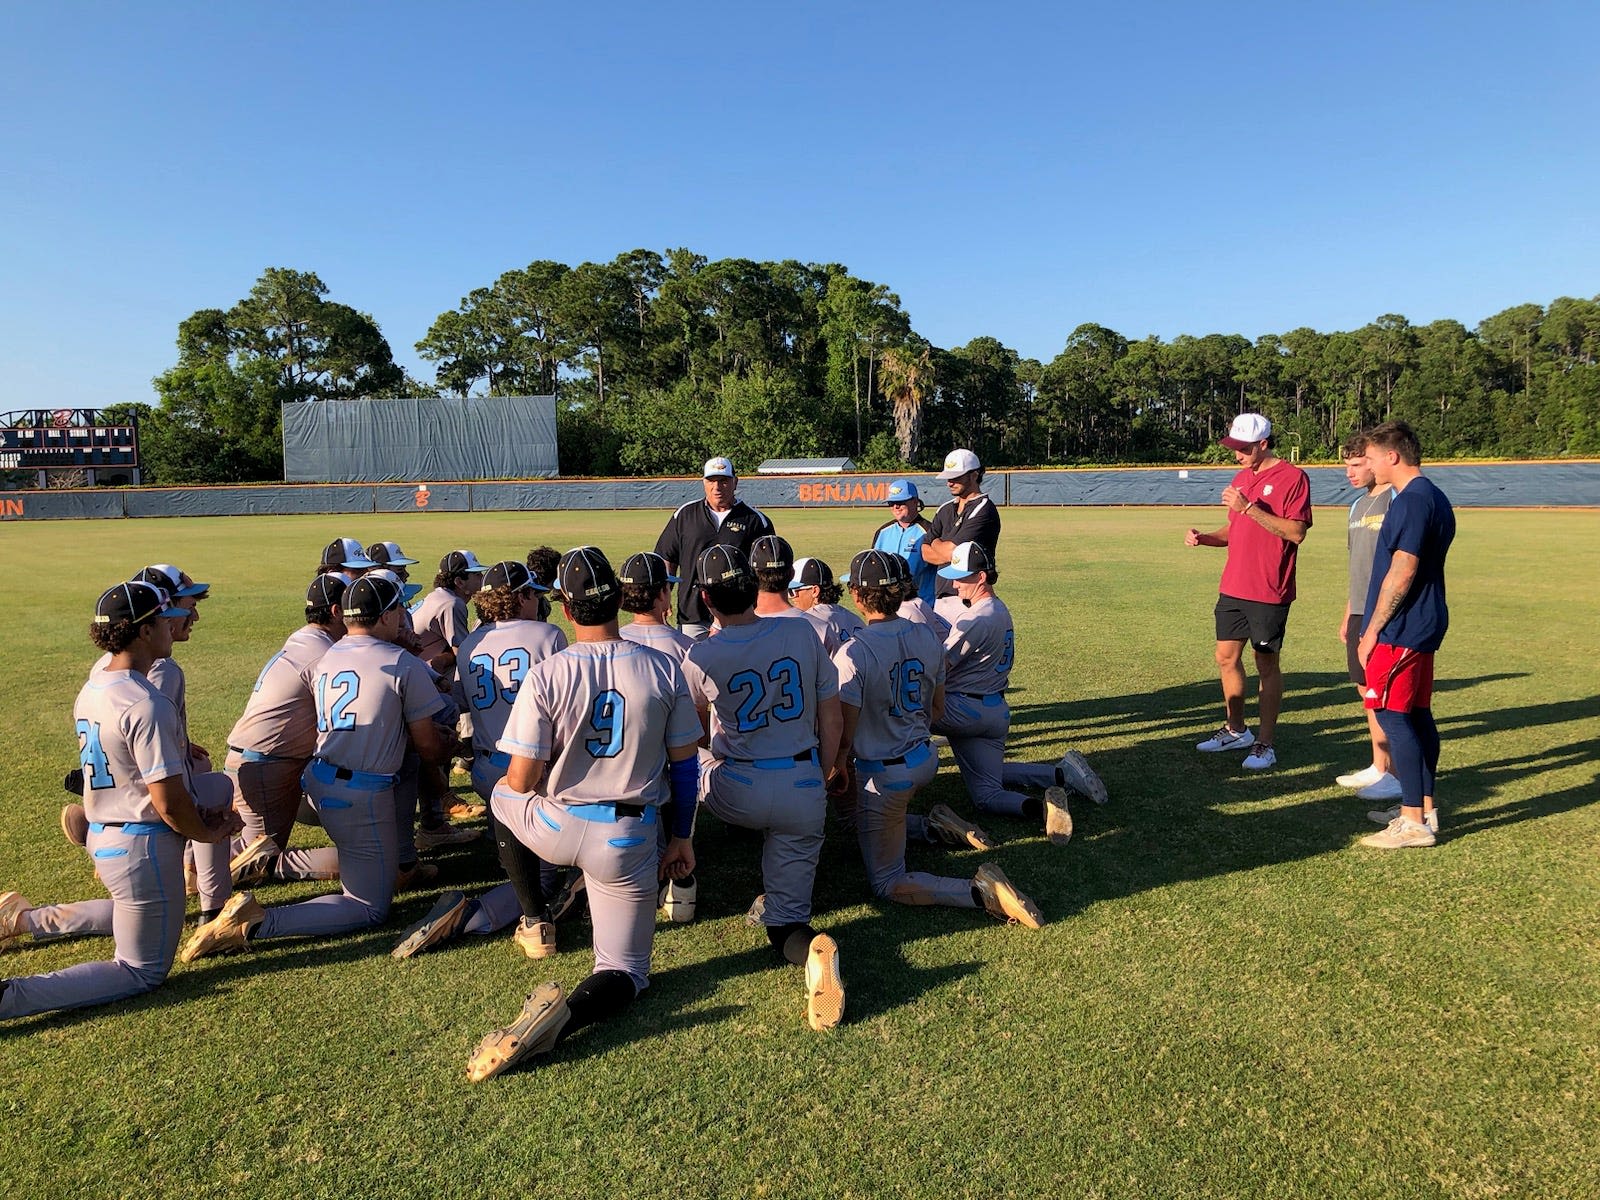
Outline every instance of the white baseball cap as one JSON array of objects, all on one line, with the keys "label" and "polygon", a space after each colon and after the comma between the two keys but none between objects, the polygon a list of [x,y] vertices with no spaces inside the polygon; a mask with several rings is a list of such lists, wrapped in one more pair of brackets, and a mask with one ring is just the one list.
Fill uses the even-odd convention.
[{"label": "white baseball cap", "polygon": [[1220,444],[1230,449],[1241,451],[1249,450],[1253,445],[1272,437],[1272,424],[1264,415],[1253,413],[1245,413],[1238,416],[1233,420],[1228,435],[1220,440]]},{"label": "white baseball cap", "polygon": [[949,481],[958,477],[981,469],[981,464],[975,453],[968,449],[957,449],[952,451],[945,457],[944,468],[938,476],[941,481]]},{"label": "white baseball cap", "polygon": [[703,469],[703,477],[707,479],[719,477],[736,478],[736,474],[730,460],[725,457],[718,456],[706,460]]},{"label": "white baseball cap", "polygon": [[954,580],[966,578],[980,571],[994,571],[993,562],[986,548],[978,542],[968,541],[958,545],[953,552],[950,564],[938,570],[938,575],[949,580]]}]

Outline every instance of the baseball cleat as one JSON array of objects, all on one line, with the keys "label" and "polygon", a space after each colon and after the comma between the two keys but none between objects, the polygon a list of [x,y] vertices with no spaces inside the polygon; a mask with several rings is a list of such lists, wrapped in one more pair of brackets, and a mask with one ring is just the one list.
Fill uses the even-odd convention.
[{"label": "baseball cleat", "polygon": [[822,1031],[836,1027],[842,1019],[845,1003],[845,990],[840,977],[838,948],[833,938],[825,934],[817,934],[810,942],[805,970],[805,979],[807,995],[807,1021],[813,1030]]},{"label": "baseball cleat", "polygon": [[745,923],[752,927],[762,927],[765,923],[766,894],[762,893],[757,896],[750,906],[745,915]]},{"label": "baseball cleat", "polygon": [[1254,745],[1255,739],[1250,730],[1235,731],[1225,724],[1208,739],[1197,744],[1195,749],[1209,753],[1234,750],[1246,750]]},{"label": "baseball cleat", "polygon": [[571,1015],[560,985],[551,982],[539,985],[527,998],[518,1017],[508,1027],[495,1030],[480,1041],[469,1059],[466,1075],[470,1082],[482,1082],[500,1074],[524,1058],[551,1051]]},{"label": "baseball cleat", "polygon": [[1082,754],[1076,751],[1067,751],[1057,765],[1064,786],[1102,806],[1109,801],[1104,783]]},{"label": "baseball cleat", "polygon": [[19,892],[9,891],[0,894],[0,952],[7,948],[13,940],[23,937],[29,932],[22,918],[33,907]]},{"label": "baseball cleat", "polygon": [[1068,794],[1065,788],[1051,787],[1046,790],[1044,797],[1045,819],[1045,832],[1052,844],[1063,846],[1069,844],[1073,831],[1073,823],[1068,804]]},{"label": "baseball cleat", "polygon": [[1043,918],[1034,902],[1015,887],[996,864],[984,863],[978,869],[974,878],[974,886],[978,889],[986,911],[1003,921],[1018,923],[1032,929],[1042,928]]},{"label": "baseball cleat", "polygon": [[988,834],[979,827],[961,817],[947,805],[937,804],[930,809],[925,818],[927,829],[945,844],[988,850],[994,849],[996,844]]},{"label": "baseball cleat", "polygon": [[429,885],[438,878],[439,868],[434,864],[417,862],[408,867],[403,867],[396,871],[395,891],[415,890]]},{"label": "baseball cleat", "polygon": [[559,923],[579,916],[587,904],[586,879],[581,869],[574,868],[568,871],[562,886],[554,901],[549,906],[549,920]]},{"label": "baseball cleat", "polygon": [[486,805],[457,800],[445,809],[445,815],[449,818],[455,820],[465,820],[474,819],[485,815],[487,809]]},{"label": "baseball cleat", "polygon": [[274,841],[266,834],[258,837],[231,859],[230,868],[233,889],[238,890],[254,885],[266,877],[272,870],[279,851]]},{"label": "baseball cleat", "polygon": [[84,806],[80,803],[70,803],[63,806],[60,816],[60,826],[63,834],[69,842],[79,847],[86,847],[86,843],[89,823]]},{"label": "baseball cleat", "polygon": [[688,923],[694,920],[696,912],[698,881],[692,879],[686,884],[675,881],[668,881],[661,886],[658,896],[658,906],[672,923]]},{"label": "baseball cleat", "polygon": [[477,840],[483,832],[479,829],[459,829],[447,825],[432,829],[419,826],[415,833],[414,844],[420,850],[429,850],[451,845],[465,844]]},{"label": "baseball cleat", "polygon": [[530,921],[525,917],[519,919],[513,935],[514,944],[530,959],[540,959],[552,956],[558,952],[556,927],[551,921]]},{"label": "baseball cleat", "polygon": [[461,891],[448,891],[441,894],[426,916],[407,930],[390,954],[397,959],[404,959],[446,942],[459,935],[468,915],[469,901]]},{"label": "baseball cleat", "polygon": [[184,946],[179,957],[184,963],[192,962],[199,958],[216,954],[238,952],[248,948],[250,936],[256,926],[265,918],[266,912],[249,891],[233,894],[215,919],[200,926]]}]

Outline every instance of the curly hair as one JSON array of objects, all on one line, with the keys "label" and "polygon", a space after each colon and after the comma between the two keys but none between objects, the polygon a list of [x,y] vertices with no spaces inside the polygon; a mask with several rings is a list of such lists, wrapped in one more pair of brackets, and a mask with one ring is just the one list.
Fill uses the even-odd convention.
[{"label": "curly hair", "polygon": [[620,593],[614,593],[610,596],[605,598],[586,597],[566,600],[566,607],[574,624],[592,627],[604,625],[616,619],[620,608]]},{"label": "curly hair", "polygon": [[502,586],[475,594],[472,602],[481,622],[494,623],[517,620],[527,597],[534,594],[530,588],[512,590]]},{"label": "curly hair", "polygon": [[641,584],[623,583],[622,588],[621,609],[636,614],[646,613],[654,609],[662,590],[666,587],[653,589]]},{"label": "curly hair", "polygon": [[897,613],[902,602],[907,598],[900,583],[894,583],[885,585],[851,585],[852,594],[858,608],[871,614],[891,616]]},{"label": "curly hair", "polygon": [[553,586],[561,558],[561,553],[549,545],[542,545],[529,551],[526,557],[526,565],[536,581],[548,588]]},{"label": "curly hair", "polygon": [[128,620],[122,620],[111,623],[91,623],[89,627],[89,636],[92,643],[100,650],[115,655],[127,649],[137,638],[141,629],[157,618],[152,617],[138,624]]}]

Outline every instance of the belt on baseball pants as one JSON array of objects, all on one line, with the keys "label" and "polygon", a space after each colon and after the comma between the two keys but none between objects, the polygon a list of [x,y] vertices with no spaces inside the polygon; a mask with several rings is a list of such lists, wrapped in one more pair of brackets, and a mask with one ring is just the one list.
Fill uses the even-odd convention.
[{"label": "belt on baseball pants", "polygon": [[226,748],[231,752],[238,754],[245,763],[263,763],[279,761],[292,761],[286,756],[274,755],[254,750],[244,749],[230,745]]},{"label": "belt on baseball pants", "polygon": [[960,692],[956,695],[982,702],[983,706],[990,707],[997,706],[1004,703],[1004,693],[974,693]]},{"label": "belt on baseball pants", "polygon": [[790,769],[797,763],[809,762],[816,766],[819,761],[816,749],[812,749],[797,753],[790,757],[780,757],[756,759],[752,760],[730,759],[726,761],[763,770],[777,770]]},{"label": "belt on baseball pants", "polygon": [[903,755],[881,760],[872,760],[860,758],[855,759],[856,769],[869,773],[878,773],[889,767],[902,765],[917,766],[926,760],[932,752],[931,747],[928,742],[922,742]]},{"label": "belt on baseball pants", "polygon": [[653,825],[657,819],[657,810],[655,806],[609,803],[594,803],[588,804],[564,806],[568,813],[586,821],[604,823],[611,823],[622,818],[636,818],[646,825]]},{"label": "belt on baseball pants", "polygon": [[380,774],[354,770],[339,766],[321,758],[313,758],[309,769],[314,778],[324,783],[342,783],[356,790],[381,791],[394,787],[395,776],[391,774]]},{"label": "belt on baseball pants", "polygon": [[480,751],[477,756],[497,768],[505,769],[509,768],[511,757],[509,753],[497,751]]},{"label": "belt on baseball pants", "polygon": [[109,821],[105,822],[90,822],[89,829],[93,832],[103,832],[109,828],[119,829],[123,834],[131,836],[149,836],[169,832],[176,832],[162,822],[128,822]]}]

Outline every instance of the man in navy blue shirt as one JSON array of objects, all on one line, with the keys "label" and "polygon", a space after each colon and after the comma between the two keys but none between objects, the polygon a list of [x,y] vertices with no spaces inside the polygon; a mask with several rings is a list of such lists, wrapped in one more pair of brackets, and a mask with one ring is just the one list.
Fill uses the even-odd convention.
[{"label": "man in navy blue shirt", "polygon": [[1435,654],[1448,628],[1444,566],[1457,524],[1446,496],[1421,473],[1419,439],[1406,423],[1391,420],[1368,431],[1367,460],[1379,486],[1391,485],[1396,493],[1379,534],[1368,591],[1363,632],[1356,652],[1366,671],[1364,702],[1388,737],[1394,770],[1402,789],[1401,803],[1394,813],[1374,814],[1388,820],[1384,831],[1362,839],[1362,844],[1382,848],[1434,846],[1438,827],[1434,796],[1440,741],[1431,709]]}]

